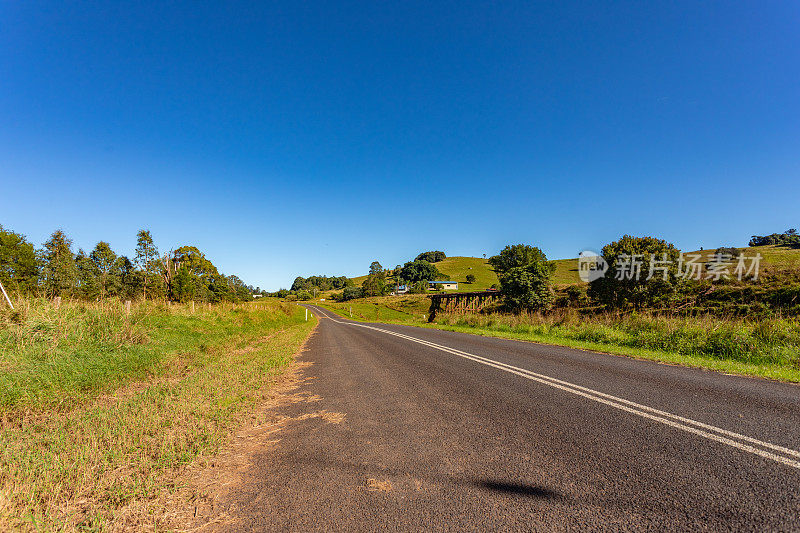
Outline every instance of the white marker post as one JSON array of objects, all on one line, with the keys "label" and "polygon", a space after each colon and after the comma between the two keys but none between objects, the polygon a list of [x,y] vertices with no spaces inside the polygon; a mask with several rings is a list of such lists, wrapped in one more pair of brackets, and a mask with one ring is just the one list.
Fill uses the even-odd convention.
[{"label": "white marker post", "polygon": [[349,313],[351,320],[352,318],[352,308],[350,305],[349,309]]},{"label": "white marker post", "polygon": [[305,319],[307,322],[308,318],[308,310],[309,309],[305,308]]},{"label": "white marker post", "polygon": [[12,310],[14,310],[14,307],[9,297],[6,292],[6,291],[1,282],[0,283],[0,290],[2,290],[2,292],[7,302],[11,309]]}]

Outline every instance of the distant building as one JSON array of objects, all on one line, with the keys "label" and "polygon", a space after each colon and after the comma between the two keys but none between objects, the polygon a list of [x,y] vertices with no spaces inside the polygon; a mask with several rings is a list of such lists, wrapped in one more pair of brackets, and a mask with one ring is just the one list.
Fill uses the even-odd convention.
[{"label": "distant building", "polygon": [[264,296],[261,294],[252,294],[253,298],[260,298]]},{"label": "distant building", "polygon": [[435,290],[439,289],[444,290],[458,290],[458,282],[452,281],[429,281],[428,284],[428,290]]}]

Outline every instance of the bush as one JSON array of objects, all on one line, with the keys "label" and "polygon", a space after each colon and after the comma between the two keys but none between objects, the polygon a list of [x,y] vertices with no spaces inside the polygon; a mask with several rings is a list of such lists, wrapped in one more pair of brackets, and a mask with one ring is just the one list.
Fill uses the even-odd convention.
[{"label": "bush", "polygon": [[475,275],[471,274],[467,274],[466,278],[466,282],[470,284],[471,284],[475,283],[476,279]]},{"label": "bush", "polygon": [[740,249],[733,247],[719,247],[714,251],[714,255],[727,257],[731,259],[737,259],[741,254]]},{"label": "bush", "polygon": [[[624,309],[630,307],[638,309],[663,303],[676,294],[677,282],[677,273],[679,252],[671,243],[652,237],[636,237],[625,235],[621,239],[603,247],[602,254],[609,267],[606,275],[590,283],[587,295],[594,300],[610,308]],[[650,265],[654,257],[656,261],[662,261],[666,258],[667,263]],[[651,279],[647,279],[651,271],[651,266],[655,268]],[[632,257],[636,257],[638,268],[633,264]],[[666,269],[662,271],[657,269],[662,266]]]},{"label": "bush", "polygon": [[364,296],[364,292],[361,287],[353,286],[349,286],[344,288],[341,297],[341,301],[346,301],[354,299],[361,298]]},{"label": "bush", "polygon": [[312,295],[309,291],[303,290],[301,290],[296,293],[296,296],[297,300],[304,301],[310,300],[314,297]]}]

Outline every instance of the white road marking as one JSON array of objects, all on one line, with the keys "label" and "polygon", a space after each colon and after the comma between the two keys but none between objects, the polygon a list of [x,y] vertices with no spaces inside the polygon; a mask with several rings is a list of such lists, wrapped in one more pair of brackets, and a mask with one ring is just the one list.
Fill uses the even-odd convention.
[{"label": "white road marking", "polygon": [[318,314],[337,323],[365,328],[391,335],[424,345],[532,380],[663,424],[678,429],[784,464],[791,467],[800,469],[800,462],[791,457],[800,457],[800,451],[795,450],[760,440],[644,405],[565,381],[538,373],[411,336],[355,322],[337,320],[318,309]]}]

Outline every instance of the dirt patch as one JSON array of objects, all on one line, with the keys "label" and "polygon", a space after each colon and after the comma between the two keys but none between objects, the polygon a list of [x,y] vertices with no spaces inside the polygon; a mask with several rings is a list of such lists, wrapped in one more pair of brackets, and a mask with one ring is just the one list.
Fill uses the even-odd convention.
[{"label": "dirt patch", "polygon": [[[229,440],[220,452],[212,456],[198,458],[194,463],[171,474],[172,482],[155,501],[140,502],[125,509],[116,519],[112,531],[128,531],[146,529],[168,529],[182,531],[225,531],[237,522],[237,507],[230,503],[232,492],[244,482],[246,473],[251,469],[253,456],[277,445],[280,441],[280,432],[290,424],[315,418],[339,425],[345,418],[345,414],[319,410],[293,417],[281,415],[277,411],[286,406],[299,403],[312,404],[320,400],[319,396],[301,391],[301,386],[313,377],[307,376],[307,369],[314,364],[306,361],[298,361],[296,357],[289,368],[270,389],[266,397],[253,414],[248,422],[232,433]],[[305,345],[299,352],[305,351]]]},{"label": "dirt patch", "polygon": [[373,478],[368,478],[366,484],[366,490],[373,492],[389,492],[393,489],[391,482],[388,480],[384,481],[380,481]]}]

